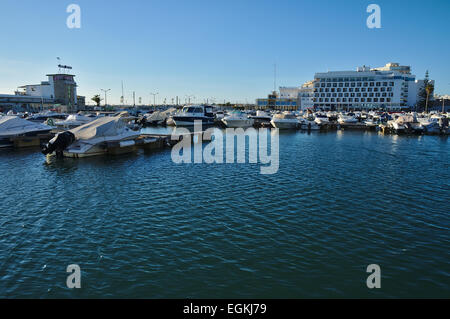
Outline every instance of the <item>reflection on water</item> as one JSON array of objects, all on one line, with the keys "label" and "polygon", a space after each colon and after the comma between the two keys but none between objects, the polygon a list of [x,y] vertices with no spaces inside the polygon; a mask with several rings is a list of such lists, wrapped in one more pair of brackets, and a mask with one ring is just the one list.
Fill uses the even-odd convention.
[{"label": "reflection on water", "polygon": [[[173,164],[170,149],[149,152],[139,151],[132,154],[75,159],[46,158],[38,150],[0,150],[0,168],[2,172],[0,223],[0,297],[81,297],[191,298],[232,297],[236,298],[369,297],[448,297],[448,248],[450,244],[449,190],[449,147],[448,138],[391,136],[349,131],[327,132],[282,132],[279,139],[280,168],[276,175],[261,175],[256,164]],[[382,290],[368,290],[365,285],[367,264],[380,264],[383,275]],[[78,263],[82,270],[82,290],[72,291],[65,286],[67,264]],[[168,132],[173,128],[149,128],[147,133]]]}]

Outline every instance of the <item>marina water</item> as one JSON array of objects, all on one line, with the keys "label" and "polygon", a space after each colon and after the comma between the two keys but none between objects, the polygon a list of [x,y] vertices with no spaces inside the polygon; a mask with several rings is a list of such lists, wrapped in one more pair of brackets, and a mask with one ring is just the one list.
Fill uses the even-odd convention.
[{"label": "marina water", "polygon": [[[429,136],[385,136],[374,133],[343,131],[310,134],[296,131],[280,133],[280,164],[278,174],[261,176],[258,164],[173,164],[170,149],[148,153],[80,159],[47,159],[37,150],[1,150],[0,155],[1,182],[0,203],[0,297],[47,298],[63,297],[80,298],[122,297],[137,298],[244,298],[449,297],[450,225],[449,163],[450,153],[448,138]],[[368,290],[366,267],[377,263],[381,268],[381,289]],[[77,263],[81,268],[81,289],[68,289],[66,267]]]}]

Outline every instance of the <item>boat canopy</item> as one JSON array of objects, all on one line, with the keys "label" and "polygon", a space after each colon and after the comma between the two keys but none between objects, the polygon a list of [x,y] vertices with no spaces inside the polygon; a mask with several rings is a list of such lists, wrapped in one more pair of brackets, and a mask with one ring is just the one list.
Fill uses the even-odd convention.
[{"label": "boat canopy", "polygon": [[115,136],[120,134],[124,131],[128,130],[124,121],[119,115],[115,117],[103,117],[78,127],[69,131],[74,134],[76,139],[83,139],[83,140],[95,138],[100,137]]},{"label": "boat canopy", "polygon": [[41,132],[50,131],[52,128],[49,126],[44,124],[32,122],[15,116],[2,116],[0,119],[0,136],[14,136],[24,134],[31,132],[38,132],[43,131]]}]

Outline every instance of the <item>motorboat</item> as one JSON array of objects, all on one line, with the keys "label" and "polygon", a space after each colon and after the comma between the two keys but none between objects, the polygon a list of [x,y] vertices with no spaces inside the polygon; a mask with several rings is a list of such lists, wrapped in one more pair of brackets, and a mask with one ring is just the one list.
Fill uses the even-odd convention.
[{"label": "motorboat", "polygon": [[84,116],[86,115],[78,114],[70,114],[65,120],[59,121],[53,121],[53,119],[49,119],[46,121],[48,125],[53,126],[52,124],[58,128],[63,129],[70,129],[83,125],[92,121],[96,119],[96,117]]},{"label": "motorboat", "polygon": [[44,124],[31,122],[25,119],[20,118],[16,116],[10,116],[6,115],[0,117],[0,148],[6,147],[10,147],[18,144],[22,144],[18,146],[39,146],[41,138],[41,136],[50,133],[52,127]]},{"label": "motorboat", "polygon": [[290,112],[282,112],[284,113],[279,113],[274,115],[271,121],[272,126],[279,129],[295,129],[299,127],[300,123],[294,113]]},{"label": "motorboat", "polygon": [[340,114],[338,117],[338,123],[341,124],[353,124],[358,123],[358,119],[356,117],[352,115],[348,115]]},{"label": "motorboat", "polygon": [[272,117],[264,111],[258,110],[257,112],[256,110],[256,115],[250,117],[254,120],[254,126],[259,127],[261,126],[270,124]]},{"label": "motorboat", "polygon": [[194,126],[195,122],[200,121],[204,125],[210,125],[214,124],[214,116],[213,111],[211,106],[207,106],[199,105],[195,106],[194,105],[190,106],[186,106],[178,113],[172,116],[175,126]]},{"label": "motorboat", "polygon": [[314,114],[315,118],[314,121],[319,125],[324,125],[329,124],[329,119],[327,115],[328,114],[321,113],[319,112]]},{"label": "motorboat", "polygon": [[57,134],[42,150],[44,155],[55,154],[60,157],[71,157],[73,158],[86,157],[107,154],[121,154],[135,151],[137,146],[150,143],[155,140],[151,138],[143,138],[139,132],[134,131],[127,126],[127,122],[122,116],[116,116],[112,117],[103,117],[73,129]]},{"label": "motorboat", "polygon": [[250,118],[249,117],[246,113],[239,111],[234,111],[229,114],[229,115],[225,116],[222,120],[226,127],[231,128],[244,128],[253,126],[254,122],[254,120]]},{"label": "motorboat", "polygon": [[35,122],[39,122],[42,123],[46,121],[46,120],[50,118],[54,120],[63,120],[67,118],[68,114],[55,112],[51,111],[44,111],[46,112],[37,113],[32,115],[27,118],[27,120]]}]

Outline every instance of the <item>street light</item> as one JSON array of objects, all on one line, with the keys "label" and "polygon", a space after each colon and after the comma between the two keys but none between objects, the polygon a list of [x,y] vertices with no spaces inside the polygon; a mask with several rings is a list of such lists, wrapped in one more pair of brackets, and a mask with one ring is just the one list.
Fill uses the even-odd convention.
[{"label": "street light", "polygon": [[105,109],[107,105],[107,92],[108,92],[112,89],[101,89],[101,92],[102,90],[105,94]]},{"label": "street light", "polygon": [[152,94],[154,102],[153,105],[156,106],[156,96],[160,93],[150,93],[151,96]]}]

